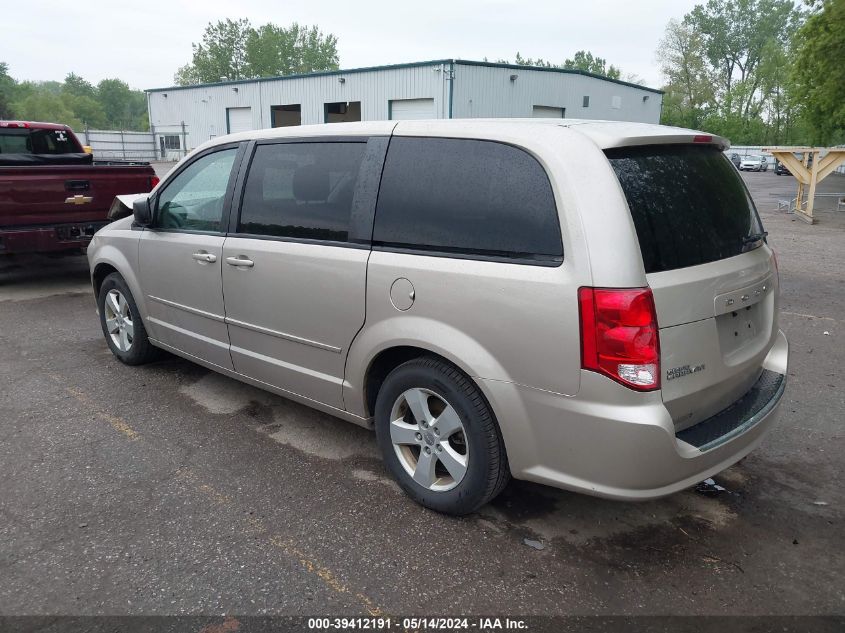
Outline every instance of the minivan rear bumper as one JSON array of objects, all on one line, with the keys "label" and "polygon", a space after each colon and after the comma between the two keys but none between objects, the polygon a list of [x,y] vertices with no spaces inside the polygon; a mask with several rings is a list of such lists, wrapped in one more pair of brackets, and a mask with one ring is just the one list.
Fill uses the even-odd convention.
[{"label": "minivan rear bumper", "polygon": [[596,373],[583,371],[580,393],[570,397],[498,381],[484,381],[484,386],[499,419],[514,477],[603,497],[627,500],[644,500],[668,495],[689,487],[731,466],[757,447],[776,421],[780,402],[785,388],[788,362],[788,344],[783,332],[778,332],[775,343],[763,363],[763,374],[751,390],[729,408],[696,426],[676,434],[673,422],[658,392],[646,393],[633,392]]}]

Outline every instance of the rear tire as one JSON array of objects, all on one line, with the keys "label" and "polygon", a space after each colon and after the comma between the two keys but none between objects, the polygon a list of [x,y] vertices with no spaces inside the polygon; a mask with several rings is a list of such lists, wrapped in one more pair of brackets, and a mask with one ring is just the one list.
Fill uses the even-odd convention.
[{"label": "rear tire", "polygon": [[117,273],[111,273],[103,281],[97,298],[101,327],[108,346],[116,358],[127,365],[140,365],[158,359],[159,351],[150,342],[133,296],[122,276]]},{"label": "rear tire", "polygon": [[377,437],[384,461],[394,477],[409,497],[424,506],[443,513],[458,515],[471,513],[497,496],[509,481],[510,473],[504,446],[497,424],[483,396],[472,380],[451,364],[434,357],[420,357],[402,364],[390,373],[380,388],[375,407],[375,421]]}]

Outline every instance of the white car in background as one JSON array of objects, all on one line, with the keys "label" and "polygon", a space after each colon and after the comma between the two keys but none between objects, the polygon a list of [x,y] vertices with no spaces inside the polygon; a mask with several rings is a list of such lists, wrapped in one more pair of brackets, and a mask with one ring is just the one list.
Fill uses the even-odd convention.
[{"label": "white car in background", "polygon": [[739,168],[740,171],[751,171],[764,172],[768,170],[768,162],[765,156],[759,155],[751,155],[743,158],[740,163]]}]

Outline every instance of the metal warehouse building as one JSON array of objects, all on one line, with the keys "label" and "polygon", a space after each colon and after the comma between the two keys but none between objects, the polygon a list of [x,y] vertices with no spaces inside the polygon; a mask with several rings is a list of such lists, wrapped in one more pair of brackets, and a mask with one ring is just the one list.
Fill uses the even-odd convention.
[{"label": "metal warehouse building", "polygon": [[662,91],[581,71],[458,60],[438,60],[425,62],[196,85],[147,90],[149,116],[160,158],[175,158],[216,136],[252,129],[342,121],[441,118],[514,117],[559,117],[620,120],[658,123],[662,104]]}]

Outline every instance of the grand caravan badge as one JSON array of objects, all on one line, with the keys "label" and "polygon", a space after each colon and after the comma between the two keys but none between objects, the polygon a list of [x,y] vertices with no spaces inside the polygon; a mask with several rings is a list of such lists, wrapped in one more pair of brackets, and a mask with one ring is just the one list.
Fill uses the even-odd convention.
[{"label": "grand caravan badge", "polygon": [[703,364],[693,366],[687,365],[666,370],[666,380],[668,381],[679,378],[705,370],[705,364]]}]

